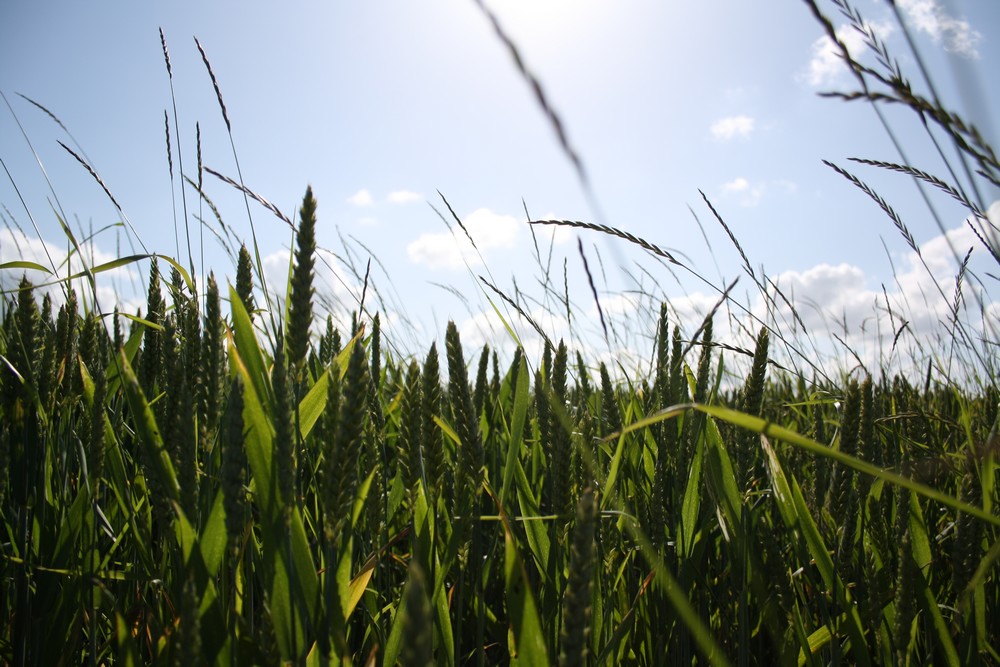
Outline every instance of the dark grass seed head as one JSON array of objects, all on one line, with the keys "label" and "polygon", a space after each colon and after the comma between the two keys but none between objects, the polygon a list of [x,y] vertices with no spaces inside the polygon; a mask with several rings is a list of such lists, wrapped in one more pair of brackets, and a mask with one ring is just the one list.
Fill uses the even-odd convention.
[{"label": "dark grass seed head", "polygon": [[199,40],[195,36],[194,40],[205,65],[213,85],[227,130],[230,134],[232,130],[226,106],[224,102],[218,82],[206,53]]},{"label": "dark grass seed head", "polygon": [[275,346],[275,355],[271,373],[272,390],[275,398],[274,406],[275,412],[273,418],[275,433],[274,438],[275,454],[279,487],[283,495],[286,521],[290,521],[293,504],[297,502],[297,473],[295,436],[291,389],[289,383],[282,333],[279,329]]},{"label": "dark grass seed head", "polygon": [[242,302],[245,309],[252,322],[256,308],[254,296],[254,290],[252,260],[245,244],[242,244],[240,249],[238,259],[236,279],[236,292]]},{"label": "dark grass seed head", "polygon": [[231,551],[234,555],[238,550],[238,544],[243,531],[246,500],[244,488],[246,481],[245,429],[243,418],[243,384],[238,374],[231,380],[227,406],[221,428],[221,467],[223,502],[226,518],[226,530]]},{"label": "dark grass seed head", "polygon": [[295,383],[300,382],[309,347],[310,331],[313,317],[314,275],[316,244],[316,200],[309,186],[301,204],[299,226],[296,238],[295,264],[292,270],[287,341],[289,368]]}]

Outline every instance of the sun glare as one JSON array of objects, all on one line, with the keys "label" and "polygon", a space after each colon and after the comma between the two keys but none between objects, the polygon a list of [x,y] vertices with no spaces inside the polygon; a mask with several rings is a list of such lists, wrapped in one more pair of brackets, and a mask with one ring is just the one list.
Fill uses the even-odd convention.
[{"label": "sun glare", "polygon": [[610,3],[593,0],[514,0],[502,2],[485,3],[497,18],[501,26],[512,37],[525,44],[530,44],[530,48],[544,56],[553,55],[569,43],[584,40],[594,31],[615,7]]}]

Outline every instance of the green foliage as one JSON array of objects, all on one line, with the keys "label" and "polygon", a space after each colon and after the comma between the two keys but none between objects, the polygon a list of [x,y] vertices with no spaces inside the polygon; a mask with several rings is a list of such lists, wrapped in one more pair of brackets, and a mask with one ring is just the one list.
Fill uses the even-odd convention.
[{"label": "green foliage", "polygon": [[273,420],[274,432],[274,454],[276,458],[277,480],[278,489],[285,507],[285,521],[291,521],[291,511],[298,499],[297,484],[298,471],[292,398],[281,334],[279,331],[271,374],[271,385],[275,400]]},{"label": "green foliage", "polygon": [[[448,327],[449,388],[445,404],[435,349],[397,373],[395,360],[382,357],[383,383],[370,383],[369,351],[358,336],[306,390],[298,412],[309,417],[298,430],[280,336],[272,360],[243,330],[250,321],[239,300],[233,302],[230,378],[218,392],[219,415],[210,448],[195,446],[201,416],[186,368],[195,352],[205,368],[226,340],[211,325],[193,326],[198,310],[182,282],[175,283],[175,307],[164,322],[160,398],[151,403],[124,348],[113,353],[111,335],[79,314],[62,329],[78,331],[78,381],[53,386],[49,403],[39,403],[31,383],[42,363],[21,344],[57,335],[24,283],[5,326],[2,442],[7,458],[3,518],[10,535],[7,658],[41,659],[51,653],[14,612],[34,608],[81,655],[134,655],[142,662],[182,659],[195,648],[220,660],[296,660],[311,654],[349,661],[376,649],[384,635],[401,661],[586,663],[590,661],[656,663],[663,654],[744,657],[751,663],[845,659],[854,662],[977,659],[999,640],[988,622],[1000,594],[990,572],[999,520],[982,508],[1000,500],[982,475],[994,465],[972,455],[993,429],[977,412],[986,396],[916,391],[903,381],[846,381],[842,408],[808,401],[808,387],[763,379],[764,334],[732,410],[700,402],[695,412],[678,403],[689,395],[725,403],[728,398],[711,387],[711,324],[702,329],[697,369],[684,388],[676,334],[661,361],[653,409],[644,412],[628,385],[615,385],[605,367],[598,378],[568,377],[568,347],[560,342],[531,384],[522,351],[505,376],[477,382],[482,406],[477,412],[456,327]],[[371,515],[373,473],[359,464],[377,436],[393,444],[387,517]],[[802,490],[815,485],[815,470],[831,468],[826,504],[810,504]],[[832,447],[795,432],[812,433],[815,411],[838,429]],[[65,437],[40,406],[60,406],[80,445]],[[959,443],[963,464],[926,456],[938,443]],[[72,587],[49,584],[51,570],[93,573]],[[144,592],[139,616],[122,602],[136,585]],[[65,604],[88,609],[87,633],[74,635],[78,617]],[[623,425],[606,443],[596,438],[594,425]],[[935,540],[945,542],[953,558],[932,558]],[[141,624],[142,634],[119,631],[118,618]],[[41,511],[48,515],[37,538],[27,531]],[[385,411],[381,432],[373,429],[373,403]],[[502,520],[490,520],[484,489]],[[567,516],[566,498],[578,506],[575,522]],[[499,455],[483,455],[498,437]],[[308,459],[317,474],[295,467]]]},{"label": "green foliage", "polygon": [[201,355],[202,368],[201,379],[201,392],[199,406],[199,425],[202,429],[200,436],[202,449],[206,451],[211,450],[211,443],[219,427],[223,407],[222,399],[225,394],[226,372],[225,339],[226,326],[222,316],[219,290],[214,275],[210,272],[207,284],[206,308]]},{"label": "green foliage", "polygon": [[[160,278],[157,259],[154,257],[151,261],[145,320],[150,324],[144,329],[143,347],[140,359],[139,375],[141,384],[145,391],[153,393],[159,381],[163,363],[163,336],[159,327],[163,322],[166,315],[166,305],[160,290]],[[62,344],[63,349],[67,349],[67,344]]]},{"label": "green foliage", "polygon": [[247,462],[244,449],[243,394],[243,385],[238,375],[232,379],[229,392],[229,403],[226,413],[220,440],[221,450],[221,483],[226,520],[226,531],[233,556],[238,555],[246,518],[247,500],[245,491]]},{"label": "green foliage", "polygon": [[[215,280],[210,278],[203,321],[193,289],[175,270],[171,283],[174,307],[163,314],[155,265],[146,320],[128,340],[78,311],[73,297],[53,316],[50,301],[37,308],[30,283],[23,281],[4,319],[0,434],[2,519],[6,532],[3,656],[6,661],[39,662],[64,654],[110,663],[119,657],[150,663],[210,654],[212,662],[302,660],[311,655],[348,663],[383,647],[405,664],[659,662],[664,655],[753,662],[987,662],[1000,641],[993,624],[1000,592],[991,572],[998,558],[994,455],[982,446],[996,436],[996,391],[975,395],[955,388],[918,390],[903,377],[822,387],[841,401],[820,401],[807,383],[766,378],[769,332],[762,330],[741,388],[731,393],[712,385],[713,321],[702,327],[694,373],[684,358],[679,328],[658,320],[655,371],[646,396],[614,381],[603,363],[592,378],[579,356],[571,379],[567,344],[547,349],[531,386],[528,361],[519,348],[505,376],[487,349],[480,356],[473,393],[456,326],[446,329],[448,381],[445,394],[435,345],[423,361],[401,364],[358,335],[343,350],[330,320],[321,342],[321,372],[304,376],[300,403],[293,396],[280,333],[268,358],[235,289],[228,320],[222,317]],[[60,638],[59,649],[42,641],[29,617]],[[384,499],[372,498],[384,473]]]},{"label": "green foliage", "polygon": [[400,656],[400,664],[406,667],[421,667],[433,665],[433,619],[425,576],[417,561],[411,561],[407,586],[404,591],[402,613],[404,615],[402,637],[403,650]]},{"label": "green foliage", "polygon": [[453,418],[453,427],[458,437],[456,444],[455,478],[456,484],[454,514],[465,518],[464,524],[468,525],[469,512],[474,510],[480,491],[480,484],[483,459],[482,442],[479,426],[479,419],[475,413],[469,388],[467,370],[457,328],[453,322],[449,322],[446,334],[446,342],[449,382],[449,396]]},{"label": "green foliage", "polygon": [[[0,661],[6,664],[566,664],[992,664],[1000,661],[1000,526],[997,470],[998,393],[994,358],[977,348],[952,308],[953,348],[967,346],[968,382],[956,382],[952,362],[930,364],[915,377],[872,371],[808,375],[778,366],[776,356],[795,342],[770,319],[745,328],[754,350],[731,345],[711,313],[701,322],[669,322],[669,305],[645,314],[655,348],[645,376],[589,358],[576,333],[533,358],[518,346],[504,375],[496,345],[482,347],[472,383],[456,324],[445,331],[446,383],[435,343],[422,360],[405,356],[360,299],[346,344],[334,324],[344,313],[327,312],[322,328],[314,292],[317,202],[308,188],[300,210],[285,319],[265,308],[271,328],[255,327],[254,264],[245,245],[240,248],[227,315],[213,274],[207,280],[203,314],[193,277],[174,259],[151,255],[145,312],[123,333],[117,310],[106,327],[94,293],[78,296],[66,279],[37,306],[35,289],[26,277],[3,298],[0,329]],[[976,130],[912,90],[887,56],[879,61],[891,77],[860,66],[843,53],[857,78],[871,77],[888,91],[851,96],[906,105],[937,126],[985,178],[996,181],[997,161]],[[545,221],[610,234],[675,265],[677,257],[624,231],[597,224]],[[943,188],[943,182],[909,166],[871,163]],[[861,180],[835,168],[890,215],[892,209]],[[77,279],[145,258],[141,255],[85,270]],[[862,33],[867,26],[849,3],[836,3]],[[982,209],[954,187],[947,192],[976,215]],[[0,269],[50,271],[28,261],[13,261]],[[158,257],[172,266],[169,285],[159,273]],[[810,3],[833,40],[837,31]],[[557,296],[573,321],[570,298]]]},{"label": "green foliage", "polygon": [[424,448],[425,474],[431,499],[429,504],[434,507],[437,499],[442,498],[446,488],[452,488],[447,483],[450,467],[444,448],[443,434],[435,422],[435,418],[441,415],[442,406],[441,373],[436,345],[432,343],[424,363],[421,381],[421,416],[420,420],[421,438]]},{"label": "green foliage", "polygon": [[420,485],[424,484],[424,474],[423,455],[424,445],[422,441],[421,417],[420,366],[415,361],[410,364],[407,372],[400,412],[399,434],[397,440],[398,453],[396,459],[400,477],[411,507],[413,505],[416,494],[420,492]]},{"label": "green foliage", "polygon": [[563,622],[560,645],[559,666],[588,665],[588,642],[591,629],[591,586],[595,562],[594,532],[597,519],[597,502],[593,489],[587,488],[580,497],[577,507],[569,569],[568,581],[563,600]]}]

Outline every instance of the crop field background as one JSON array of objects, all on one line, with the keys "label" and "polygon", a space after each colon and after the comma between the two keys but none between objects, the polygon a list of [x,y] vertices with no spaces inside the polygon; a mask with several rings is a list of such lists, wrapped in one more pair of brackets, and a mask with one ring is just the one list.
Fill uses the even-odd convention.
[{"label": "crop field background", "polygon": [[[504,326],[499,340],[465,346],[453,321],[427,349],[392,339],[385,292],[368,279],[378,259],[348,240],[342,252],[363,284],[357,303],[340,313],[316,284],[319,193],[308,186],[292,218],[234,176],[215,175],[289,225],[294,236],[284,287],[267,284],[252,218],[246,240],[227,221],[244,213],[216,208],[205,189],[201,150],[186,190],[203,205],[233,266],[210,272],[190,246],[192,221],[181,220],[176,254],[147,251],[95,264],[63,218],[67,262],[5,261],[0,328],[0,660],[6,664],[741,665],[1000,664],[1000,554],[997,315],[992,301],[1000,259],[1000,237],[987,194],[1000,188],[1000,164],[990,142],[934,92],[921,92],[855,7],[834,2],[877,59],[873,67],[854,60],[828,17],[811,1],[807,5],[851,69],[854,87],[827,102],[904,108],[922,121],[927,134],[905,140],[934,142],[946,168],[937,174],[892,158],[830,165],[919,256],[918,246],[891,204],[852,170],[860,166],[897,173],[961,204],[987,269],[978,272],[963,248],[948,282],[933,280],[923,298],[946,303],[932,338],[909,332],[909,312],[889,309],[889,345],[873,356],[830,325],[841,354],[831,357],[807,329],[791,295],[757,269],[708,197],[703,200],[741,258],[741,283],[767,304],[763,313],[744,300],[733,281],[716,285],[717,299],[702,317],[687,322],[650,290],[634,313],[604,312],[598,292],[603,264],[578,241],[578,258],[598,316],[589,323],[569,294],[565,269],[545,260],[545,237],[555,229],[604,238],[653,261],[665,273],[684,272],[713,285],[677,251],[602,221],[530,219],[542,294],[505,290],[486,268],[476,281]],[[588,195],[590,183],[552,102],[490,10],[482,6]],[[107,303],[98,287],[114,270],[133,265],[147,271],[145,306],[132,313]],[[650,340],[649,350],[621,363],[593,357],[585,339]],[[537,307],[588,330],[552,337]],[[476,249],[476,238],[442,195],[441,216]],[[67,149],[117,206],[117,200],[84,153]],[[228,128],[224,87],[197,43]],[[539,346],[521,345],[524,330],[538,334]],[[165,66],[172,72],[167,41],[161,32]]]}]

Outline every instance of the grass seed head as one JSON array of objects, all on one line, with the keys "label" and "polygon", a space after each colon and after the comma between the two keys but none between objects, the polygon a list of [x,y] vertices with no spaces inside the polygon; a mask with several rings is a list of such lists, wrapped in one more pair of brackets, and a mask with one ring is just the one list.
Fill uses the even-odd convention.
[{"label": "grass seed head", "polygon": [[236,277],[236,291],[242,303],[252,322],[256,308],[254,297],[254,287],[252,262],[250,254],[245,244],[242,244],[238,256],[237,272]]},{"label": "grass seed head", "polygon": [[310,186],[307,190],[302,202],[296,240],[295,262],[292,271],[287,334],[288,366],[295,384],[301,383],[309,345],[311,324],[313,319],[314,275],[316,244],[316,202]]},{"label": "grass seed head", "polygon": [[244,404],[243,395],[243,384],[239,375],[235,375],[231,381],[227,405],[221,428],[221,467],[223,502],[226,518],[226,529],[231,554],[235,557],[239,550],[239,543],[243,533],[247,503],[245,491],[247,461],[246,461],[243,413]]}]

